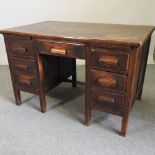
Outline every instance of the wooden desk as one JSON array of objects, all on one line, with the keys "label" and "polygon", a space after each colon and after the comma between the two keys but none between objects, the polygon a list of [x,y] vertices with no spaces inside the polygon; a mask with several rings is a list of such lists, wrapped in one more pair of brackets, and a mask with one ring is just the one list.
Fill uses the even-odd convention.
[{"label": "wooden desk", "polygon": [[121,135],[125,136],[127,128],[130,111],[136,99],[141,99],[143,84],[149,49],[151,35],[155,27],[147,26],[140,26],[120,25],[88,23],[60,22],[52,22],[43,22],[0,31],[4,36],[10,69],[16,104],[20,106],[21,102],[20,91],[25,91],[39,95],[40,99],[41,112],[46,112],[46,105],[45,94],[46,90],[53,88],[62,82],[67,80],[69,76],[72,76],[72,86],[76,88],[76,58],[85,59],[86,63],[85,106],[85,123],[87,126],[91,118],[91,112],[93,109],[110,113],[122,117],[122,122]]}]

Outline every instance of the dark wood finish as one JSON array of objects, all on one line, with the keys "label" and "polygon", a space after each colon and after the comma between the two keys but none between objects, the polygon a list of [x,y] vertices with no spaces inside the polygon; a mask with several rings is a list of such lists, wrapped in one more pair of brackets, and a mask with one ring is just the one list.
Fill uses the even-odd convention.
[{"label": "dark wood finish", "polygon": [[99,87],[105,89],[105,88],[118,90],[121,91],[125,91],[126,81],[126,77],[127,76],[113,73],[111,73],[103,71],[91,70],[91,86],[96,88],[97,89]]},{"label": "dark wood finish", "polygon": [[98,91],[92,90],[91,93],[91,99],[92,107],[96,106],[100,106],[103,109],[102,112],[105,108],[105,112],[107,107],[108,110],[108,108],[112,110],[110,111],[115,111],[113,112],[114,114],[117,108],[117,112],[119,112],[119,115],[122,115],[124,102],[124,95],[122,95],[114,93],[109,92],[104,90],[105,91]]},{"label": "dark wood finish", "polygon": [[[21,104],[21,100],[20,91],[25,91],[39,95],[41,111],[46,112],[46,105],[45,92],[55,87],[62,82],[72,82],[72,86],[76,87],[77,83],[76,78],[76,58],[85,59],[86,63],[85,101],[85,125],[89,124],[91,117],[91,111],[95,110],[107,112],[111,114],[117,115],[122,117],[121,135],[124,136],[126,135],[130,111],[136,99],[141,99],[146,67],[151,35],[155,28],[150,26],[119,25],[113,24],[85,23],[71,22],[50,22],[48,21],[10,29],[0,31],[4,35],[13,88],[17,106]],[[71,75],[73,79],[68,79]]]},{"label": "dark wood finish", "polygon": [[84,123],[87,127],[88,126],[91,119],[91,113],[92,109],[90,99],[91,94],[90,93],[91,84],[90,73],[90,57],[91,59],[89,52],[90,54],[89,50],[90,52],[90,48],[91,47],[87,46],[85,48],[85,59],[86,57],[85,64],[85,82],[86,80],[85,89],[85,112]]},{"label": "dark wood finish", "polygon": [[41,54],[45,54],[52,55],[68,57],[75,58],[84,59],[84,45],[79,43],[65,42],[52,41],[46,40],[47,41],[43,40],[39,40],[37,41],[38,45],[38,50]]},{"label": "dark wood finish", "polygon": [[96,49],[91,49],[91,64],[92,68],[99,70],[103,70],[102,69],[113,72],[123,73],[127,73],[128,67],[128,52],[130,51],[120,50],[111,50],[103,48],[100,48]]},{"label": "dark wood finish", "polygon": [[25,58],[30,59],[34,59],[34,53],[32,44],[32,40],[28,37],[19,37],[18,35],[17,39],[14,35],[14,37],[11,36],[10,38],[10,35],[7,35],[9,46],[9,51],[8,53],[10,57]]},{"label": "dark wood finish", "polygon": [[11,58],[11,62],[14,62],[12,64],[14,71],[19,72],[21,72],[33,75],[35,76],[37,73],[36,68],[36,64],[35,60],[30,60],[19,58],[13,58],[15,57]]},{"label": "dark wood finish", "polygon": [[77,77],[76,64],[76,59],[73,59],[73,68],[72,81],[72,87],[75,88],[77,87]]},{"label": "dark wood finish", "polygon": [[38,87],[38,81],[35,77],[27,75],[26,75],[19,73],[14,73],[16,83],[14,84],[17,85],[17,88],[18,86],[20,90],[20,87],[26,87],[32,89],[30,88],[35,89],[39,88]]},{"label": "dark wood finish", "polygon": [[137,85],[137,90],[138,92],[137,99],[140,100],[142,95],[143,86],[145,75],[146,68],[148,55],[147,51],[149,51],[149,47],[151,39],[149,39],[149,40],[145,42],[143,48],[141,48],[141,55],[142,53],[141,57],[143,58],[143,57],[147,59],[141,59],[140,61],[140,65],[141,69],[139,69],[139,76],[138,77],[139,81]]},{"label": "dark wood finish", "polygon": [[75,59],[65,58],[61,57],[47,56],[49,57],[43,56],[41,56],[38,52],[38,48],[37,44],[38,44],[36,40],[29,37],[17,36],[8,35],[4,35],[7,48],[7,52],[10,69],[12,79],[13,87],[17,106],[18,105],[22,104],[21,103],[20,91],[24,91],[32,93],[37,94],[39,95],[40,101],[41,111],[44,112],[46,111],[46,106],[45,93],[52,88],[53,88],[62,82],[70,76],[73,76],[72,84],[75,88],[76,84],[76,80],[75,75],[76,77],[76,72]]},{"label": "dark wood finish", "polygon": [[54,40],[59,40],[57,41],[64,40],[77,41],[91,43],[96,43],[103,44],[129,46],[138,47],[142,45],[150,34],[153,32],[154,27],[152,26],[127,25],[115,24],[111,24],[91,23],[73,22],[53,21],[45,21],[47,22],[42,22],[13,28],[9,29],[1,30],[0,33],[7,34],[27,36],[32,36],[30,37],[38,38]]}]

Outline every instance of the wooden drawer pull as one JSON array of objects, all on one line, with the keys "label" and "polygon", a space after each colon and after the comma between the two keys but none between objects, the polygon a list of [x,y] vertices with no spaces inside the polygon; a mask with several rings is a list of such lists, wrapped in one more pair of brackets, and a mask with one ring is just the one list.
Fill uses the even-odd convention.
[{"label": "wooden drawer pull", "polygon": [[52,48],[51,51],[51,53],[56,54],[60,54],[65,55],[66,54],[66,50],[64,49],[60,49]]},{"label": "wooden drawer pull", "polygon": [[115,103],[114,99],[109,97],[104,96],[100,96],[96,99],[99,101],[104,102],[113,103],[114,104]]},{"label": "wooden drawer pull", "polygon": [[21,80],[21,84],[22,83],[27,86],[31,86],[32,85],[32,81],[27,81]]},{"label": "wooden drawer pull", "polygon": [[14,47],[13,50],[13,52],[18,52],[22,54],[25,54],[27,51],[27,49],[20,47]]},{"label": "wooden drawer pull", "polygon": [[29,69],[29,66],[23,65],[16,65],[17,68],[19,68],[27,70]]},{"label": "wooden drawer pull", "polygon": [[107,78],[109,79],[105,78],[99,78],[97,81],[99,85],[103,86],[104,87],[115,87],[116,85],[116,80],[114,79]]},{"label": "wooden drawer pull", "polygon": [[116,66],[118,63],[118,58],[116,57],[106,56],[104,56],[100,58],[99,59],[98,61],[99,63],[105,65],[103,64],[107,65],[111,65]]}]

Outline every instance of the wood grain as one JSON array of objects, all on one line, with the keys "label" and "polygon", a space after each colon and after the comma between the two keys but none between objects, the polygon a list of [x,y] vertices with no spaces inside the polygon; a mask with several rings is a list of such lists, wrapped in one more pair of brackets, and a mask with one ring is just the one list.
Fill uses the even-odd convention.
[{"label": "wood grain", "polygon": [[0,30],[0,33],[7,34],[19,35],[28,36],[39,38],[60,39],[58,40],[65,39],[74,41],[76,40],[84,42],[92,42],[107,43],[120,45],[138,46],[142,45],[145,41],[150,35],[153,32],[154,28],[153,26],[147,26],[129,25],[111,24],[91,23],[73,22],[53,21],[45,21],[47,22],[43,22],[22,26],[4,30]]},{"label": "wood grain", "polygon": [[[45,93],[59,84],[64,81],[72,82],[72,87],[76,87],[76,58],[84,59],[86,62],[85,71],[86,75],[85,90],[85,125],[88,125],[91,119],[91,114],[92,110],[97,110],[120,116],[122,116],[121,135],[126,136],[130,111],[134,104],[136,99],[141,99],[147,61],[149,50],[151,35],[155,27],[151,26],[141,26],[127,25],[109,24],[89,23],[67,22],[48,21],[4,30],[0,30],[0,32],[4,35],[12,82],[16,103],[18,105],[22,104],[21,100],[20,91],[25,91],[39,95],[40,101],[40,107],[42,112],[46,112],[46,102]],[[72,75],[72,79],[67,79]]]}]

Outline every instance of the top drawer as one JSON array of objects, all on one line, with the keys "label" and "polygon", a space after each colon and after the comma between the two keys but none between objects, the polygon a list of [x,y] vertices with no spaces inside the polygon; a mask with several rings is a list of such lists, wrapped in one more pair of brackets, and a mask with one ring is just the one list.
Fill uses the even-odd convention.
[{"label": "top drawer", "polygon": [[93,69],[97,69],[110,71],[114,72],[123,73],[127,73],[128,65],[128,53],[121,53],[118,51],[109,50],[97,48],[95,49],[91,49],[91,65]]},{"label": "top drawer", "polygon": [[77,43],[61,42],[52,41],[44,40],[37,40],[38,45],[38,49],[39,53],[53,55],[64,56],[73,58],[84,59],[84,45],[82,44]]},{"label": "top drawer", "polygon": [[33,48],[32,41],[29,37],[13,36],[9,36],[8,34],[7,38],[9,46],[9,51],[8,51],[10,56],[22,58],[31,58],[29,59],[33,58],[32,59],[34,58],[34,53]]}]

